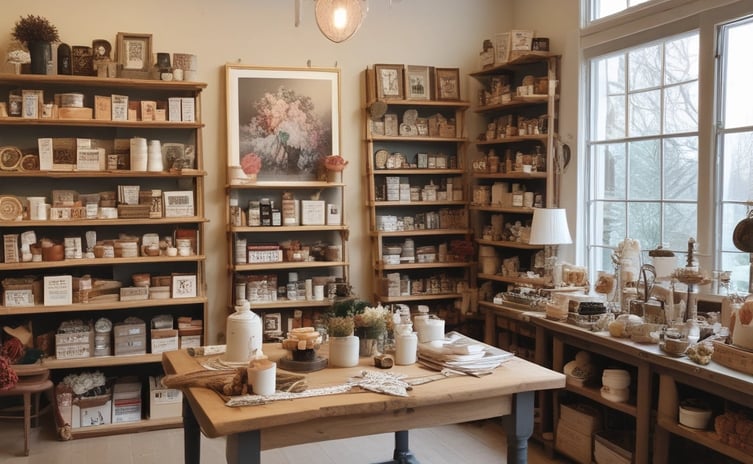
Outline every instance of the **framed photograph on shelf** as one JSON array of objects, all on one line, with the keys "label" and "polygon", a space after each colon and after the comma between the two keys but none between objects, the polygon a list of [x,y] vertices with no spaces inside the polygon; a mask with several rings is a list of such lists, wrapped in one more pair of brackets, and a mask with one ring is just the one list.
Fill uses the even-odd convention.
[{"label": "framed photograph on shelf", "polygon": [[407,65],[405,71],[405,91],[406,99],[411,100],[431,100],[432,96],[431,73],[431,67],[427,66]]},{"label": "framed photograph on shelf", "polygon": [[495,64],[496,65],[500,65],[505,63],[509,61],[510,57],[510,44],[511,39],[509,31],[504,33],[498,33],[494,35]]},{"label": "framed photograph on shelf", "polygon": [[404,66],[401,64],[375,64],[374,67],[376,79],[377,95],[377,100],[386,100],[395,99],[400,100],[405,98],[403,79]]},{"label": "framed photograph on shelf", "polygon": [[435,83],[436,87],[435,92],[437,100],[460,100],[460,85],[459,68],[435,68]]},{"label": "framed photograph on shelf", "polygon": [[268,68],[239,65],[226,65],[226,110],[228,141],[227,166],[240,166],[247,176],[255,175],[258,180],[312,181],[326,174],[322,168],[325,157],[340,152],[340,70],[336,68]]},{"label": "framed photograph on shelf", "polygon": [[186,191],[167,191],[163,192],[163,197],[164,217],[190,217],[195,215],[194,208],[193,191],[188,190]]},{"label": "framed photograph on shelf", "polygon": [[137,77],[148,78],[152,65],[152,34],[142,34],[118,32],[116,39],[117,58],[118,64],[124,77]]},{"label": "framed photograph on shelf", "polygon": [[511,51],[531,51],[532,46],[532,42],[534,33],[530,30],[512,30],[511,33]]},{"label": "framed photograph on shelf", "polygon": [[172,298],[192,298],[197,296],[197,279],[195,274],[172,274]]}]

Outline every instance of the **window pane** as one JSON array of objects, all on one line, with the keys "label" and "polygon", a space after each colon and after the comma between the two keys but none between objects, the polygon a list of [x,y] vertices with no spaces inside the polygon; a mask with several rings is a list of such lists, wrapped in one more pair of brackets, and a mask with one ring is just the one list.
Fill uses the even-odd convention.
[{"label": "window pane", "polygon": [[595,60],[591,65],[593,75],[599,76],[599,85],[594,86],[592,92],[592,104],[591,109],[593,140],[605,140],[615,138],[622,138],[626,135],[625,114],[624,55],[619,56]]},{"label": "window pane", "polygon": [[697,205],[694,203],[668,203],[665,207],[665,211],[663,219],[665,229],[662,241],[669,244],[669,248],[675,250],[681,250],[687,247],[688,238],[696,236],[697,226]]},{"label": "window pane", "polygon": [[633,202],[628,204],[628,237],[639,240],[641,244],[642,248],[652,248],[656,245],[661,244],[661,232],[660,228],[661,208],[659,203],[637,203]]},{"label": "window pane", "polygon": [[620,202],[612,203],[604,203],[598,202],[596,209],[602,213],[597,217],[601,218],[595,224],[597,229],[595,235],[598,238],[595,244],[616,247],[626,236],[627,231],[625,222],[626,214],[625,203]]},{"label": "window pane", "polygon": [[661,117],[660,94],[658,90],[630,94],[629,99],[629,136],[635,137],[651,135],[655,135],[659,133]]},{"label": "window pane", "polygon": [[664,102],[665,106],[664,113],[664,133],[693,132],[698,130],[698,86],[696,81],[693,82],[674,86],[666,88]]},{"label": "window pane", "polygon": [[698,160],[697,137],[676,137],[665,139],[664,144],[664,167],[663,171],[664,185],[664,199],[693,201],[697,198],[698,190]]},{"label": "window pane", "polygon": [[[748,210],[745,205],[737,203],[727,203],[722,205],[722,218],[723,216],[721,235],[720,239],[722,251],[739,251],[733,241],[733,233],[735,228],[740,221],[747,217]],[[746,252],[746,258],[748,255]]]},{"label": "window pane", "polygon": [[655,200],[659,200],[661,195],[661,166],[658,140],[644,140],[646,141],[632,142],[628,144],[629,156],[629,163],[630,175],[628,197],[631,200],[639,200],[644,199]]},{"label": "window pane", "polygon": [[753,158],[751,155],[751,147],[753,147],[753,132],[742,132],[723,135],[723,145],[724,151],[723,156],[722,201],[744,201],[753,200]]},{"label": "window pane", "polygon": [[667,42],[665,46],[665,85],[680,83],[698,79],[698,54],[699,44],[698,37],[695,33],[694,35],[673,40]]},{"label": "window pane", "polygon": [[750,262],[747,254],[739,253],[722,253],[722,270],[728,271],[732,271],[730,286],[730,292],[736,292],[747,293],[748,289],[748,284],[750,269]]},{"label": "window pane", "polygon": [[589,0],[590,4],[591,17],[590,18],[591,21],[606,17],[620,12],[630,7],[644,3],[651,0]]},{"label": "window pane", "polygon": [[654,45],[640,48],[633,50],[628,53],[628,60],[629,66],[628,70],[629,84],[629,91],[633,91],[657,87],[661,84],[662,68],[662,60],[661,49],[659,45]]},{"label": "window pane", "polygon": [[725,60],[723,85],[724,107],[724,119],[723,124],[725,128],[730,128],[753,125],[753,112],[750,108],[753,97],[753,86],[751,86],[751,45],[753,41],[753,22],[745,21],[728,27],[724,30],[728,34],[724,56]]},{"label": "window pane", "polygon": [[627,170],[624,144],[597,145],[594,149],[593,161],[595,181],[593,184],[594,190],[591,198],[598,199],[626,199],[626,174]]}]

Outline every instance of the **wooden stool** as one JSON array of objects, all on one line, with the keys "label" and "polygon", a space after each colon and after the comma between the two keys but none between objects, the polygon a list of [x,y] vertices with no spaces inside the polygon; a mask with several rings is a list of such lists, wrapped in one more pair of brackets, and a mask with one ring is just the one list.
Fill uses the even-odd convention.
[{"label": "wooden stool", "polygon": [[[40,414],[39,403],[41,394],[52,389],[53,384],[49,377],[49,370],[40,366],[36,365],[14,365],[13,368],[18,375],[19,379],[18,383],[12,388],[0,391],[0,396],[23,396],[23,403],[24,407],[23,416],[15,415],[0,415],[0,419],[18,419],[23,418],[24,422],[24,455],[28,456],[30,449],[29,440],[32,418],[36,419]],[[34,407],[32,410],[32,394],[34,401]]]}]

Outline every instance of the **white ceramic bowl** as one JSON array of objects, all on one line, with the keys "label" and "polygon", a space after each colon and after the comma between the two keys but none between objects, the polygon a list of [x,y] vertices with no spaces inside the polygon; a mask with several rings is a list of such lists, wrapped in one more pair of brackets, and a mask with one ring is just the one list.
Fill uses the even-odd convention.
[{"label": "white ceramic bowl", "polygon": [[627,389],[630,384],[630,374],[627,370],[619,369],[604,369],[602,375],[602,385],[613,390]]},{"label": "white ceramic bowl", "polygon": [[682,402],[679,408],[679,423],[684,426],[696,429],[706,429],[712,414],[711,409],[701,402],[692,400],[687,400]]}]

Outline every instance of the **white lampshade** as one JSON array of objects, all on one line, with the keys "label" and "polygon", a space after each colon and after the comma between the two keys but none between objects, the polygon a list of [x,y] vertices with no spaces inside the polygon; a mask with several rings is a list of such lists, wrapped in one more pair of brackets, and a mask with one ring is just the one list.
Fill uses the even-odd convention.
[{"label": "white lampshade", "polygon": [[345,41],[353,35],[359,29],[363,19],[364,13],[362,4],[364,0],[316,0],[315,7],[315,16],[318,27],[325,36],[332,41],[337,43]]},{"label": "white lampshade", "polygon": [[566,210],[559,208],[534,208],[529,244],[550,245],[570,244],[572,241],[568,226],[566,214]]}]

